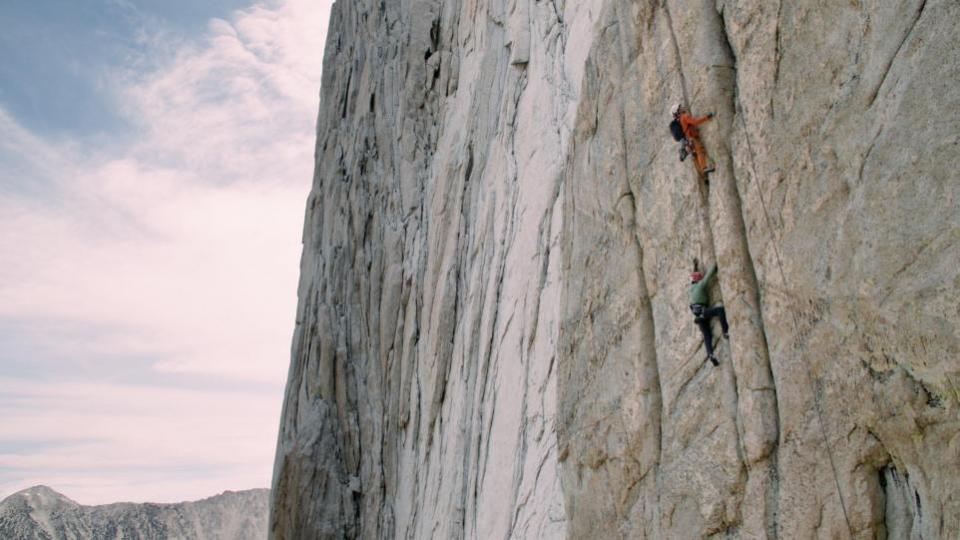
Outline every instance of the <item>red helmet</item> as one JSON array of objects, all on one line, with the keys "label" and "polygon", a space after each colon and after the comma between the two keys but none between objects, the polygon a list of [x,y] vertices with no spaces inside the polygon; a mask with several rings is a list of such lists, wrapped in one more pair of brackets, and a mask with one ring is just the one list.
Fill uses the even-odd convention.
[{"label": "red helmet", "polygon": [[691,281],[695,283],[703,279],[704,275],[701,271],[695,271],[691,273]]}]

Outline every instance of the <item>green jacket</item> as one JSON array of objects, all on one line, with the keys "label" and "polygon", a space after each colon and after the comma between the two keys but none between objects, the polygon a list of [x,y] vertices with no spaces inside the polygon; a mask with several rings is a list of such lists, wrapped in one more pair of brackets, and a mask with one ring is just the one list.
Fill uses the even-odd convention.
[{"label": "green jacket", "polygon": [[689,289],[690,305],[697,304],[709,305],[708,284],[710,280],[717,272],[717,265],[715,264],[700,281],[691,284]]}]

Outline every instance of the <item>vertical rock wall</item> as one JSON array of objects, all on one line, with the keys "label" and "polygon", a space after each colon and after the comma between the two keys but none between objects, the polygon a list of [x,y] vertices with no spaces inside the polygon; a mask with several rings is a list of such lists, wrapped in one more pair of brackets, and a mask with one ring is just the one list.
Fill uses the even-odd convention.
[{"label": "vertical rock wall", "polygon": [[[296,334],[277,452],[271,522],[274,538],[331,537],[395,538],[614,537],[952,538],[960,534],[960,309],[960,176],[953,162],[960,154],[960,5],[951,0],[817,4],[812,2],[567,0],[339,0],[334,6],[325,60],[314,185],[307,207]],[[719,344],[720,367],[707,363],[687,306],[687,278],[694,258],[721,267],[711,298],[726,305],[732,336]],[[689,162],[680,164],[665,125],[679,102],[717,116],[703,127],[703,140],[717,168],[708,187],[698,182]]]},{"label": "vertical rock wall", "polygon": [[[957,294],[959,175],[944,157],[957,155],[960,92],[944,81],[956,79],[959,11],[956,2],[917,2],[895,6],[866,3],[838,6],[760,2],[623,2],[609,2],[598,24],[606,30],[589,56],[565,188],[565,227],[563,232],[565,305],[560,368],[561,448],[571,448],[563,478],[574,537],[605,528],[612,534],[681,537],[699,536],[869,538],[908,529],[928,539],[957,536],[960,512],[956,496],[958,452],[958,309],[944,298]],[[721,368],[707,365],[687,308],[685,277],[694,258],[721,265],[713,300],[725,302],[731,325],[731,341],[721,343]],[[664,136],[668,110],[683,100],[696,112],[716,111],[718,117],[704,126],[704,140],[717,169],[708,188],[698,184],[690,167],[677,164],[674,144]],[[627,385],[614,371],[640,375]],[[623,265],[610,265],[610,253],[621,253]]]},{"label": "vertical rock wall", "polygon": [[392,2],[342,0],[334,4],[324,70],[315,180],[307,207],[296,335],[276,461],[272,525],[274,537],[562,537],[566,521],[556,455],[556,347],[560,313],[559,246],[563,154],[574,122],[575,104],[598,1],[566,6],[554,2],[427,0]]}]

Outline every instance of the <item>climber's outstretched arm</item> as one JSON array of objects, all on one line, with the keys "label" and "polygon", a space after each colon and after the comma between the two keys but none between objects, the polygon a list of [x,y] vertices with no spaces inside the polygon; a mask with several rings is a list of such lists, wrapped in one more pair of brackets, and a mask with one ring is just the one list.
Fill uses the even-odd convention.
[{"label": "climber's outstretched arm", "polygon": [[705,283],[709,282],[711,278],[713,278],[716,273],[717,273],[718,267],[715,263],[709,270],[705,276],[704,277],[703,282]]}]

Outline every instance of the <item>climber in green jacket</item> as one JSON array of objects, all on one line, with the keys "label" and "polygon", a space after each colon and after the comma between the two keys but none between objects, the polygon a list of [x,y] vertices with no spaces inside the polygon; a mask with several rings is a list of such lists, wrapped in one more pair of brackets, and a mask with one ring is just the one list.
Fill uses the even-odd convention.
[{"label": "climber in green jacket", "polygon": [[720,365],[714,354],[710,321],[713,317],[719,316],[724,338],[728,338],[728,324],[723,305],[709,307],[708,283],[716,273],[718,268],[715,264],[706,275],[696,270],[691,275],[691,285],[689,290],[690,308],[694,315],[694,321],[702,332],[708,360],[715,366]]}]

